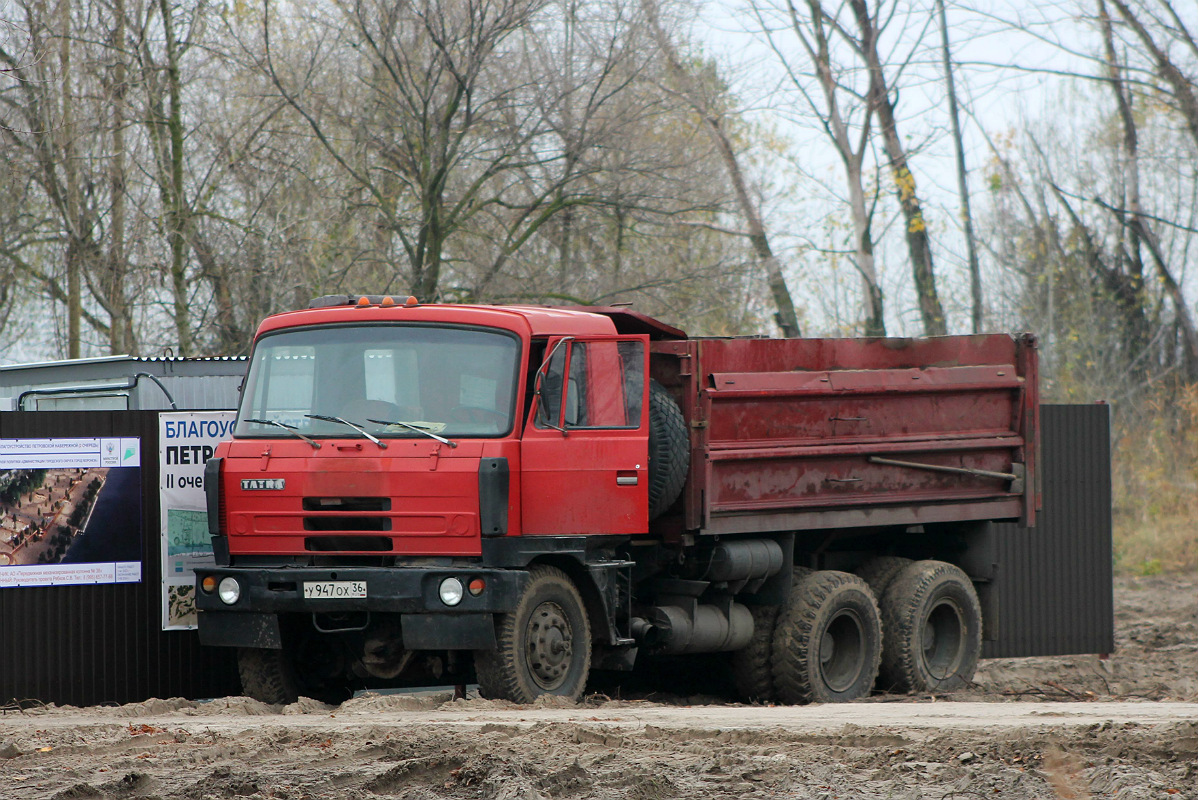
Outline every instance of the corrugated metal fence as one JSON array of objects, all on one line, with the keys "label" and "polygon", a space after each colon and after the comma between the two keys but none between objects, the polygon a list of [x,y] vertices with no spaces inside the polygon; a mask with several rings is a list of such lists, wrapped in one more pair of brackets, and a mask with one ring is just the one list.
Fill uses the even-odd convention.
[{"label": "corrugated metal fence", "polygon": [[140,437],[142,446],[142,582],[134,584],[0,588],[0,705],[13,701],[36,701],[76,705],[135,702],[152,697],[216,697],[240,693],[232,650],[200,647],[196,631],[161,631],[161,573],[159,538],[158,412],[13,412],[0,414],[0,438]]},{"label": "corrugated metal fence", "polygon": [[[156,412],[13,412],[0,414],[0,438],[139,436],[142,442],[142,582],[137,584],[0,588],[0,705],[13,700],[79,705],[134,702],[153,697],[216,697],[239,692],[232,650],[200,647],[195,631],[161,631],[158,470],[158,424]],[[985,642],[984,657],[1110,652],[1113,648],[1109,410],[1106,406],[1046,406],[1042,410],[1044,508],[1034,531],[1011,525],[996,526],[999,568],[994,587],[998,594],[998,639]]]},{"label": "corrugated metal fence", "polygon": [[999,599],[998,639],[984,643],[983,657],[1008,657],[1086,653],[1110,653],[1114,650],[1113,629],[1112,503],[1110,469],[1110,407],[1105,405],[1046,405],[1041,407],[1043,509],[1033,530],[1014,525],[996,525],[999,569],[995,584]]}]

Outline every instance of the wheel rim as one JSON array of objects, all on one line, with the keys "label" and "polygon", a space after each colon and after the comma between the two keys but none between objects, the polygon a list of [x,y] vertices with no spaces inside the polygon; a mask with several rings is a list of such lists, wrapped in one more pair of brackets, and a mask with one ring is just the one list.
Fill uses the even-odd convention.
[{"label": "wheel rim", "polygon": [[834,616],[825,629],[820,640],[819,658],[821,675],[826,686],[834,692],[844,692],[855,684],[863,669],[865,658],[865,643],[862,622],[855,612],[844,610]]},{"label": "wheel rim", "polygon": [[545,602],[537,606],[530,616],[527,628],[527,662],[532,679],[543,689],[553,691],[564,683],[569,673],[572,662],[572,631],[566,614],[557,603]]},{"label": "wheel rim", "polygon": [[943,680],[953,675],[959,668],[964,650],[965,638],[964,614],[956,603],[947,599],[943,599],[934,605],[924,622],[922,634],[923,661],[927,672],[936,679]]}]

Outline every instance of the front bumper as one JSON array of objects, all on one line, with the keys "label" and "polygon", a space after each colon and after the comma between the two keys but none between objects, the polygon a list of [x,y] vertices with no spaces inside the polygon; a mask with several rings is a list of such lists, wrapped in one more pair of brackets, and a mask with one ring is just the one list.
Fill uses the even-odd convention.
[{"label": "front bumper", "polygon": [[[197,570],[196,602],[199,613],[200,643],[215,646],[281,648],[280,614],[312,615],[316,624],[323,615],[355,614],[368,621],[371,614],[399,614],[406,649],[477,649],[494,645],[492,615],[514,611],[529,576],[524,570],[481,569],[449,567],[260,568],[218,567]],[[366,598],[304,598],[303,584],[354,581],[366,584]],[[465,586],[476,577],[484,580],[485,588],[478,597],[466,592],[458,605],[449,608],[440,600],[439,589],[442,580],[454,576]],[[215,592],[207,593],[200,588],[209,575],[219,584],[226,576],[237,579],[241,595],[235,604],[225,604]]]}]

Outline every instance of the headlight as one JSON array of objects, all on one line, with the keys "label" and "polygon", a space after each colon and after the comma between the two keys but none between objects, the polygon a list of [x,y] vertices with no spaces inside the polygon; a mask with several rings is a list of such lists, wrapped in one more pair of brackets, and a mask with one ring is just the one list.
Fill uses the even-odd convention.
[{"label": "headlight", "polygon": [[218,588],[218,595],[222,602],[228,605],[236,604],[240,597],[240,586],[237,580],[232,577],[225,577],[220,582]]},{"label": "headlight", "polygon": [[443,580],[439,587],[439,595],[442,602],[448,606],[455,606],[459,604],[463,598],[464,591],[463,584],[456,578],[451,577]]}]

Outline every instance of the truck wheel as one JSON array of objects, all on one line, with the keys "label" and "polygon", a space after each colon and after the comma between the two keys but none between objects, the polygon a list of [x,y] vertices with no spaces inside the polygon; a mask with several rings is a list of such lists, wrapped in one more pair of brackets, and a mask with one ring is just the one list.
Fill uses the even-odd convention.
[{"label": "truck wheel", "polygon": [[808,573],[797,580],[779,616],[775,630],[772,654],[772,668],[775,690],[780,701],[790,704],[817,702],[846,702],[865,696],[870,692],[878,672],[882,641],[881,622],[876,602],[866,583],[857,576],[844,572],[826,570]]},{"label": "truck wheel", "polygon": [[885,635],[879,687],[898,692],[944,692],[961,688],[972,680],[980,654],[982,626],[980,605],[972,583],[962,570],[946,562],[927,560],[912,563],[897,574],[885,592],[881,604]]},{"label": "truck wheel", "polygon": [[590,668],[591,648],[589,621],[579,592],[565,573],[554,567],[536,566],[530,569],[530,579],[514,612],[500,615],[496,623],[497,650],[475,651],[476,672],[482,696],[493,699],[504,699],[519,703],[529,703],[542,695],[558,695],[577,701],[582,695]]},{"label": "truck wheel", "polygon": [[238,648],[238,667],[243,691],[246,696],[270,704],[290,704],[302,697],[309,697],[331,705],[338,705],[353,695],[340,673],[340,662],[330,648],[321,648],[311,640],[307,640],[300,655],[294,656],[287,650],[279,649]]},{"label": "truck wheel", "polygon": [[881,556],[870,560],[856,570],[855,574],[862,578],[869,586],[875,597],[880,602],[887,588],[897,574],[908,565],[913,563],[912,559],[895,556]]},{"label": "truck wheel", "polygon": [[[734,689],[741,700],[747,702],[773,703],[777,700],[772,669],[772,659],[773,645],[779,611],[779,606],[749,606],[754,622],[754,634],[748,645],[741,650],[731,653],[729,661],[730,673]],[[814,570],[796,565],[792,572],[792,587]]]},{"label": "truck wheel", "polygon": [[733,686],[740,699],[746,702],[770,703],[776,700],[771,663],[772,645],[778,613],[778,606],[749,606],[755,624],[752,638],[746,647],[730,654],[730,669]]},{"label": "truck wheel", "polygon": [[250,698],[269,704],[291,704],[298,700],[299,694],[295,674],[283,650],[252,648],[239,648],[237,652],[238,660],[238,667],[243,693]]},{"label": "truck wheel", "polygon": [[649,440],[648,487],[649,519],[655,519],[667,510],[677,499],[684,485],[689,467],[690,452],[689,435],[685,421],[677,404],[667,391],[657,382],[650,379],[649,406]]}]

